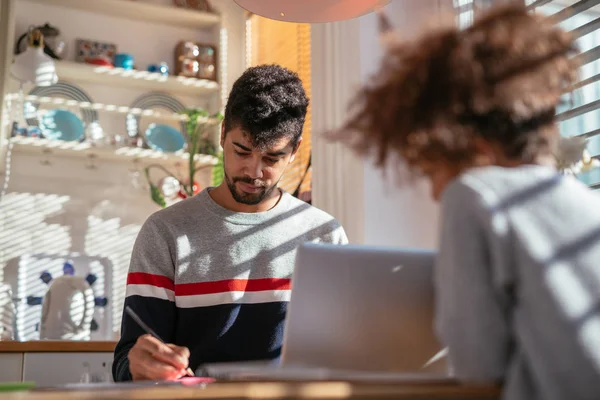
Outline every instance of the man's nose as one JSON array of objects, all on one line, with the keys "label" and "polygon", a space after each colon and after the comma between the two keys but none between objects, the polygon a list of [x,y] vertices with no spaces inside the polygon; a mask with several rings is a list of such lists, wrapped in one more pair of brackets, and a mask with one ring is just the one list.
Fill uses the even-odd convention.
[{"label": "man's nose", "polygon": [[252,160],[249,164],[246,169],[246,173],[250,178],[255,179],[261,179],[263,176],[263,167],[262,162],[259,158],[259,160]]}]

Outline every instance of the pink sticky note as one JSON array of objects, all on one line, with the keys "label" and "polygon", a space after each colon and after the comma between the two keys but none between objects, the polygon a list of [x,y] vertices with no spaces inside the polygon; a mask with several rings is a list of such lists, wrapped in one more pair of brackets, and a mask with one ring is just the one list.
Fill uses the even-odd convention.
[{"label": "pink sticky note", "polygon": [[182,377],[178,379],[178,382],[184,385],[188,386],[203,384],[216,382],[214,378],[206,377]]}]

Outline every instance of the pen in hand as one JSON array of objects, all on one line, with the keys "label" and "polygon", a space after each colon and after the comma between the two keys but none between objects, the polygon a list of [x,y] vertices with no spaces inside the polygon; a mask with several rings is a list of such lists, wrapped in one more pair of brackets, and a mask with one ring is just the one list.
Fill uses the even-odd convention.
[{"label": "pen in hand", "polygon": [[[165,344],[164,340],[146,324],[142,321],[140,317],[132,310],[130,306],[126,306],[125,311],[144,331],[152,336],[158,340],[162,343]],[[188,367],[186,370],[188,376],[194,377],[193,371]]]}]

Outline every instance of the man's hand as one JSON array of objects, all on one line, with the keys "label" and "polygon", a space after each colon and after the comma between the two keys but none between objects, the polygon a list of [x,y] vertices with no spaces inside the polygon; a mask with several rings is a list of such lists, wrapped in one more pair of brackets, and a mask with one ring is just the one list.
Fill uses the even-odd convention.
[{"label": "man's hand", "polygon": [[147,334],[139,337],[135,344],[130,350],[128,355],[130,372],[131,372],[133,380],[174,380],[186,375],[189,361],[190,353],[186,347],[182,347],[171,344],[164,344],[159,340]]}]

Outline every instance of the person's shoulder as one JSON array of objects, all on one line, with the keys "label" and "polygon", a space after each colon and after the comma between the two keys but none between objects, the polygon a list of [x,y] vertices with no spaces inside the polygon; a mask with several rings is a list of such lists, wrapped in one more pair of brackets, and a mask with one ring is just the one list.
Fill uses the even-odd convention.
[{"label": "person's shoulder", "polygon": [[299,210],[293,212],[295,216],[295,223],[300,229],[313,231],[318,236],[322,242],[338,244],[346,244],[348,240],[344,229],[340,222],[328,213],[297,198],[289,194],[284,192],[284,195],[289,203],[288,212],[292,210]]},{"label": "person's shoulder", "polygon": [[318,222],[322,222],[337,221],[333,216],[326,212],[304,201],[297,198],[286,192],[284,192],[284,196],[286,196],[289,203],[289,209],[291,210],[296,209],[301,211],[301,215],[299,215],[302,219],[308,218],[313,221]]},{"label": "person's shoulder", "polygon": [[170,230],[166,228],[171,226],[171,228],[188,224],[191,219],[196,218],[202,215],[203,208],[201,206],[202,199],[198,196],[201,196],[202,192],[195,196],[182,200],[152,213],[145,222],[145,225],[160,230]]},{"label": "person's shoulder", "polygon": [[448,185],[442,197],[442,207],[447,208],[467,206],[493,212],[511,209],[515,206],[527,207],[531,210],[539,210],[545,207],[553,207],[558,203],[565,207],[572,203],[600,204],[600,195],[592,190],[574,176],[561,174],[553,168],[537,165],[523,165],[518,167],[506,168],[493,166],[489,167],[474,168],[462,174]]},{"label": "person's shoulder", "polygon": [[495,166],[488,166],[469,169],[451,182],[447,187],[442,198],[442,204],[449,202],[469,202],[469,200],[478,201],[489,207],[495,207],[509,200],[515,196],[525,195],[530,192],[557,187],[562,183],[563,176],[553,169],[548,167],[536,165],[525,165],[511,168]]}]

